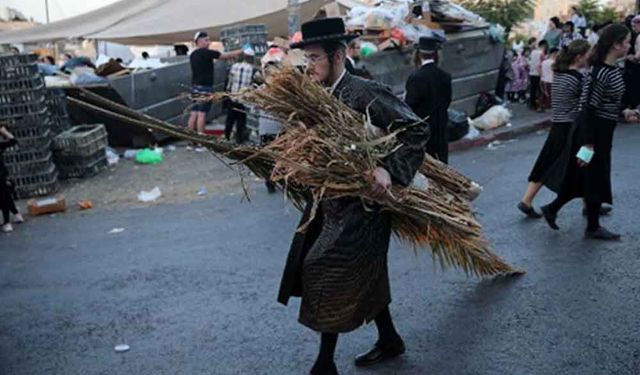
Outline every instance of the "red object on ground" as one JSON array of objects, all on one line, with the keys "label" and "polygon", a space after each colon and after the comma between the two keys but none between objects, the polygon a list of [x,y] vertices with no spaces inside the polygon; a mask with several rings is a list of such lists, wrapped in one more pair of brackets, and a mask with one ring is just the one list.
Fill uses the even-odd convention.
[{"label": "red object on ground", "polygon": [[210,129],[205,129],[204,133],[208,135],[219,136],[224,136],[224,129],[214,128],[208,128]]}]

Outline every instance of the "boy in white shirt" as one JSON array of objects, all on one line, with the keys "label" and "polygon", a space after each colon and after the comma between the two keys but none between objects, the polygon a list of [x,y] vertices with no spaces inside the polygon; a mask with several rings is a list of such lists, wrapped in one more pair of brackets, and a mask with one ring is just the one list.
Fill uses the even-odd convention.
[{"label": "boy in white shirt", "polygon": [[530,71],[529,74],[530,90],[529,107],[535,111],[538,107],[539,91],[540,87],[541,65],[547,50],[548,44],[545,40],[541,40],[538,44],[538,48],[532,51],[529,60],[529,67]]},{"label": "boy in white shirt", "polygon": [[556,48],[552,48],[549,52],[549,54],[546,59],[542,62],[541,67],[540,99],[539,104],[539,111],[543,111],[551,108],[551,88],[553,81],[553,67],[557,55],[559,50]]}]

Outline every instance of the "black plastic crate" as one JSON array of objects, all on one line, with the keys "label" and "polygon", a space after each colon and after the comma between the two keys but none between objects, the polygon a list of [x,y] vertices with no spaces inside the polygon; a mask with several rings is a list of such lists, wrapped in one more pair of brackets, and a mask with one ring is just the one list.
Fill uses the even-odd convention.
[{"label": "black plastic crate", "polygon": [[24,148],[19,144],[8,151],[4,153],[5,163],[10,164],[14,164],[28,162],[32,162],[46,158],[51,152],[50,145],[51,147],[51,141],[49,141],[42,147],[37,149],[29,148]]},{"label": "black plastic crate", "polygon": [[50,125],[41,125],[43,126],[21,127],[10,127],[9,130],[18,141],[18,148],[23,150],[34,149],[43,149],[49,147],[52,137],[52,133]]},{"label": "black plastic crate", "polygon": [[220,33],[220,39],[222,39],[235,36],[239,34],[267,34],[267,29],[265,24],[248,24],[246,25],[235,26],[223,28]]},{"label": "black plastic crate", "polygon": [[27,102],[12,104],[6,104],[0,103],[0,120],[23,117],[27,115],[40,114],[47,113],[48,110],[45,103],[44,96],[40,100],[31,102]]},{"label": "black plastic crate", "polygon": [[50,112],[54,116],[67,116],[68,114],[66,96],[63,89],[46,89],[46,100],[47,106]]},{"label": "black plastic crate", "polygon": [[48,171],[51,167],[56,165],[50,151],[47,156],[41,159],[37,160],[26,161],[10,163],[5,163],[10,176],[28,176],[42,173]]},{"label": "black plastic crate", "polygon": [[38,56],[35,54],[0,54],[0,68],[3,68],[21,65],[29,64],[33,64],[37,62]]},{"label": "black plastic crate", "polygon": [[24,65],[20,65],[5,67],[0,67],[0,79],[5,80],[21,78],[26,78],[31,77],[39,73],[37,64],[26,64]]},{"label": "black plastic crate", "polygon": [[18,129],[22,127],[46,127],[50,128],[53,124],[53,120],[47,111],[42,113],[34,114],[29,114],[8,119],[2,119],[2,121],[12,133]]},{"label": "black plastic crate", "polygon": [[59,178],[63,179],[80,178],[85,178],[92,177],[96,175],[107,168],[108,162],[105,154],[103,153],[102,157],[89,163],[82,164],[64,165],[58,165],[59,174]]},{"label": "black plastic crate", "polygon": [[13,176],[11,180],[15,183],[16,193],[19,199],[28,198],[38,196],[43,196],[52,194],[59,191],[58,172],[54,164],[46,171],[41,173],[23,176]]},{"label": "black plastic crate", "polygon": [[0,105],[18,104],[38,102],[45,102],[46,98],[46,92],[43,90],[38,90],[24,89],[22,90],[8,90],[0,91]]},{"label": "black plastic crate", "polygon": [[65,131],[66,131],[71,128],[71,121],[69,116],[67,115],[60,115],[56,116],[52,116],[52,136],[56,136]]},{"label": "black plastic crate", "polygon": [[106,128],[101,124],[95,124],[91,125],[81,125],[75,126],[61,133],[54,138],[53,148],[60,154],[69,154],[81,156],[87,156],[92,154],[103,148],[107,145],[107,135]]},{"label": "black plastic crate", "polygon": [[86,166],[95,162],[96,161],[106,157],[106,148],[104,147],[99,150],[95,152],[88,155],[65,154],[58,152],[54,152],[54,159],[56,164],[60,167],[81,167]]},{"label": "black plastic crate", "polygon": [[8,91],[23,90],[41,90],[45,88],[45,83],[44,79],[39,73],[30,77],[26,77],[11,79],[4,79],[0,78],[0,92]]}]

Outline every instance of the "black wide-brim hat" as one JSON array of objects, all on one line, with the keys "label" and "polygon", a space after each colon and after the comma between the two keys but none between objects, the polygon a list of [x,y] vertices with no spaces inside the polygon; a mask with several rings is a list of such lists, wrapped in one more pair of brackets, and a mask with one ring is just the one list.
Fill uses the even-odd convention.
[{"label": "black wide-brim hat", "polygon": [[416,48],[420,51],[426,52],[437,51],[441,49],[443,41],[439,38],[435,37],[430,37],[420,37]]},{"label": "black wide-brim hat", "polygon": [[295,49],[315,44],[336,41],[343,41],[346,43],[358,37],[359,35],[347,33],[342,18],[326,18],[309,21],[303,24],[301,28],[303,38],[300,42],[292,43],[289,48]]}]

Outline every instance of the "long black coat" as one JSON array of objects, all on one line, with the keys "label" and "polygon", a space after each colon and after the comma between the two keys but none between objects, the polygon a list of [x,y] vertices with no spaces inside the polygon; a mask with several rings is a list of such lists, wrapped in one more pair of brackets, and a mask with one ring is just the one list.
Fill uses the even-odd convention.
[{"label": "long black coat", "polygon": [[441,69],[434,63],[429,63],[421,67],[411,74],[406,84],[406,102],[421,119],[429,117],[431,135],[426,147],[427,153],[445,163],[448,163],[448,143],[447,134],[448,114],[447,112],[452,100],[452,90],[451,75]]},{"label": "long black coat", "polygon": [[[370,321],[391,302],[387,266],[387,254],[391,231],[391,222],[389,214],[381,211],[379,206],[372,205],[365,208],[360,198],[342,198],[322,201],[315,217],[304,233],[296,233],[293,239],[283,275],[278,301],[286,305],[292,296],[302,297],[299,321],[314,330],[327,333],[349,332]],[[374,81],[366,80],[346,73],[333,94],[348,106],[361,113],[369,112],[372,125],[386,132],[406,124],[419,123],[397,135],[401,145],[384,160],[384,168],[389,171],[394,184],[409,185],[424,159],[424,147],[428,137],[428,125],[420,122],[413,112],[386,87]],[[307,204],[301,223],[307,222],[310,216],[311,204]]]}]

